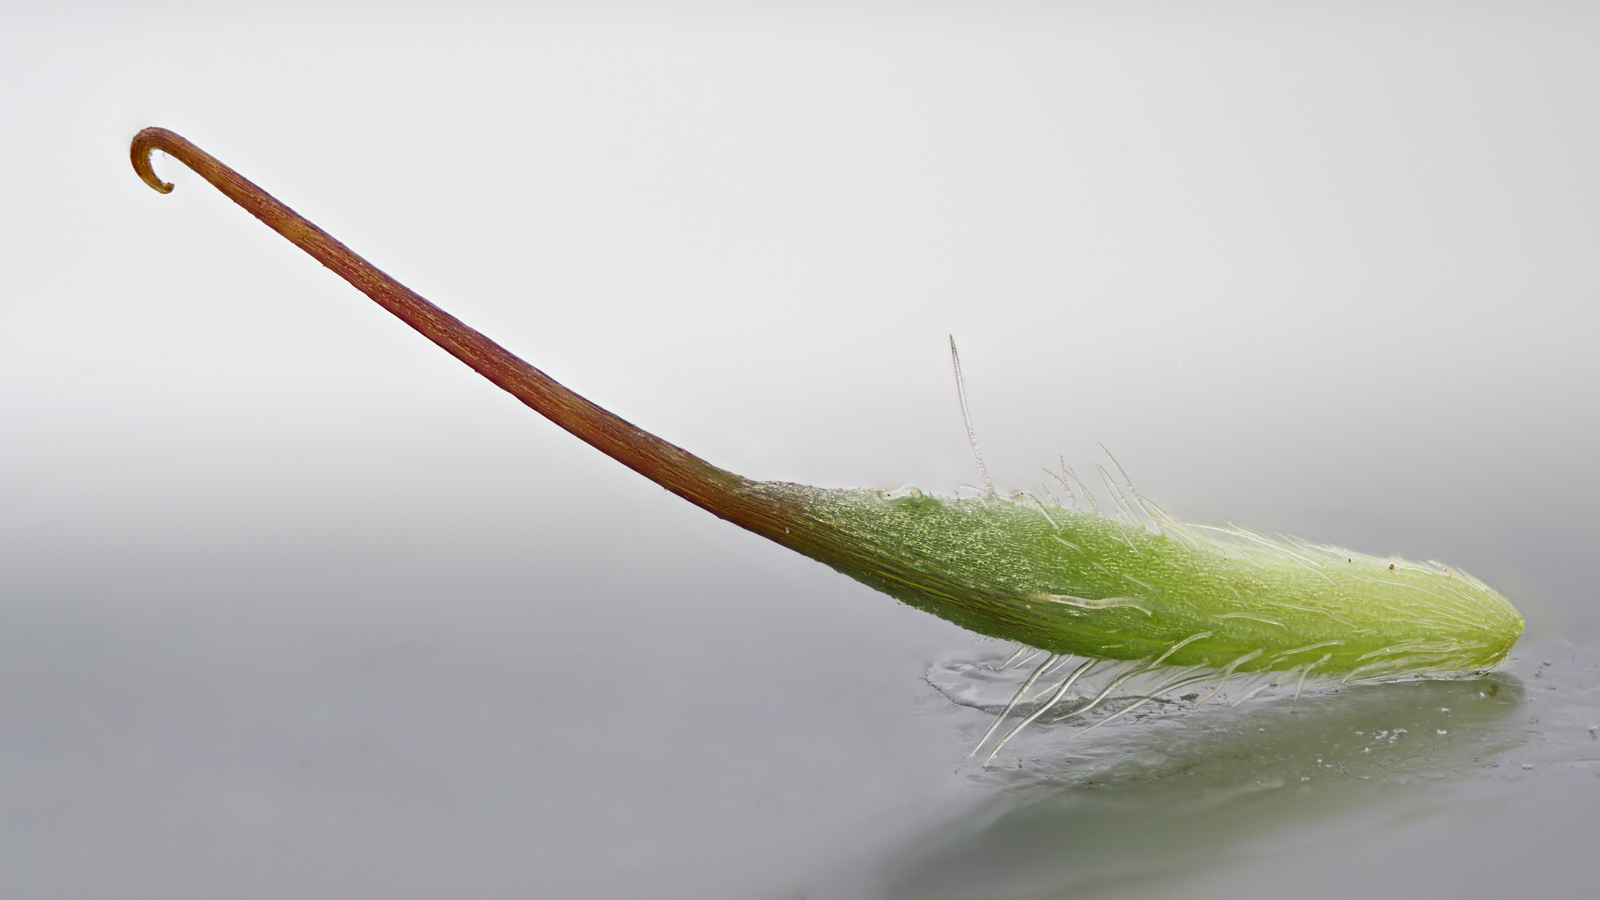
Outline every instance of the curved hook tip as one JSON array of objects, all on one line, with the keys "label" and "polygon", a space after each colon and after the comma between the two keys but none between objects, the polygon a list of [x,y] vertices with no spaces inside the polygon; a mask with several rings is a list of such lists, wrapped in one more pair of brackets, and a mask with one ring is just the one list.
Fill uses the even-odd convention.
[{"label": "curved hook tip", "polygon": [[162,149],[168,137],[174,135],[165,129],[154,127],[142,129],[135,137],[130,148],[131,162],[138,175],[148,186],[162,194],[170,193],[173,189],[173,184],[161,180],[153,170],[152,157],[155,151]]}]

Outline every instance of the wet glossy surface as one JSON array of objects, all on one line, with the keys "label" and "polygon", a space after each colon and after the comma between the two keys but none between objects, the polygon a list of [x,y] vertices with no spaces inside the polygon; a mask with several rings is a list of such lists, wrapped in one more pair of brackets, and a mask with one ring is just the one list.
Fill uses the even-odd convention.
[{"label": "wet glossy surface", "polygon": [[1292,890],[1316,897],[1347,896],[1354,883],[1349,865],[1390,890],[1450,891],[1483,897],[1491,885],[1559,881],[1560,873],[1576,865],[1598,816],[1592,805],[1600,768],[1600,674],[1593,651],[1567,649],[1546,662],[1522,663],[1483,679],[1321,689],[1313,695],[1261,695],[1234,708],[1171,709],[1066,739],[1076,729],[1061,725],[1018,754],[1015,769],[1001,761],[986,777],[996,791],[884,856],[883,895],[904,897],[1183,896],[1236,883],[1250,896]]}]

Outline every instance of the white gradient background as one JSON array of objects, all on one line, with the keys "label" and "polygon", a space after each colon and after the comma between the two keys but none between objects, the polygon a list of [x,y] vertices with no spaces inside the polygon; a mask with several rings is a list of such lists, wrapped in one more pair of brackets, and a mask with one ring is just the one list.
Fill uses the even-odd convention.
[{"label": "white gradient background", "polygon": [[[394,6],[335,2],[253,13],[223,5],[8,5],[0,33],[0,99],[8,126],[0,207],[0,894],[18,897],[782,897],[838,883],[846,859],[928,803],[987,789],[959,764],[969,736],[927,698],[920,672],[969,637],[695,510],[561,433],[404,328],[173,162],[156,160],[176,193],[156,196],[129,169],[127,141],[146,124],[182,132],[408,284],[589,398],[722,466],[755,478],[951,491],[976,481],[950,379],[946,334],[960,341],[975,422],[998,487],[1035,491],[1059,453],[1083,470],[1109,446],[1142,489],[1177,515],[1458,564],[1508,593],[1529,618],[1529,642],[1593,644],[1600,634],[1595,587],[1600,295],[1600,15],[1591,4],[991,4]],[[1434,849],[1464,840],[1445,818],[1402,835],[1386,884],[1410,885]],[[1586,860],[1554,855],[1509,866],[1511,887],[1589,884]],[[1597,824],[1522,798],[1521,814],[1566,837]],[[1257,895],[1217,879],[1170,891]],[[1313,889],[1264,871],[1254,890]]]}]

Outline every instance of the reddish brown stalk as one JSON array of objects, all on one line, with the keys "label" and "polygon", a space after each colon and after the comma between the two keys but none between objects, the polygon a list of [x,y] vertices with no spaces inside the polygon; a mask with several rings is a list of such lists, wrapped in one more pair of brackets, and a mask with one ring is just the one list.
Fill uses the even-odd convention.
[{"label": "reddish brown stalk", "polygon": [[436,344],[528,406],[587,443],[668,490],[730,522],[814,556],[815,552],[791,528],[812,532],[818,524],[755,490],[756,483],[717,467],[593,404],[395,280],[234,170],[173,131],[152,127],[138,132],[131,145],[132,164],[143,181],[158,192],[169,193],[173,186],[155,175],[150,157],[157,149],[182,162],[247,211]]}]

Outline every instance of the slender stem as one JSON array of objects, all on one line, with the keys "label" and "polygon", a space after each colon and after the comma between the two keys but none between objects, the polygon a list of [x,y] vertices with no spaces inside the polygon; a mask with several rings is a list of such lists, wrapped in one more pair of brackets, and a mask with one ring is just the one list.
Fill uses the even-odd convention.
[{"label": "slender stem", "polygon": [[793,540],[779,537],[796,524],[791,514],[749,489],[755,485],[641,429],[580,396],[395,280],[240,174],[173,131],[152,127],[140,131],[131,144],[131,162],[142,180],[160,193],[170,193],[172,184],[161,181],[152,168],[151,156],[157,149],[182,162],[247,211],[436,344],[509,393],[572,434],[668,490],[737,525],[792,546]]}]

